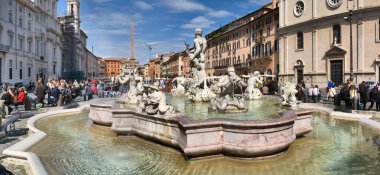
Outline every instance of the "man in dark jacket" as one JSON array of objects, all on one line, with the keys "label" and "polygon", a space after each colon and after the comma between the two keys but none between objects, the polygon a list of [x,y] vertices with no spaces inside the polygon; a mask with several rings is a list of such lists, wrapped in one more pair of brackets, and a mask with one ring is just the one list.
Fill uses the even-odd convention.
[{"label": "man in dark jacket", "polygon": [[360,100],[362,104],[363,102],[363,109],[365,110],[366,108],[367,98],[368,100],[367,95],[367,94],[369,87],[365,82],[366,81],[362,81],[362,82],[359,86]]}]

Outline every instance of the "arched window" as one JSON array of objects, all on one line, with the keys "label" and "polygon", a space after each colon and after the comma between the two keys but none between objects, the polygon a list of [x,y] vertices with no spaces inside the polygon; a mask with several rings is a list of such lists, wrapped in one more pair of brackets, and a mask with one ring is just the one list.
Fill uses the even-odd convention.
[{"label": "arched window", "polygon": [[236,57],[233,57],[233,64],[236,64]]},{"label": "arched window", "polygon": [[304,45],[303,47],[304,44],[303,43],[303,33],[302,32],[298,32],[297,35],[297,49],[303,49]]},{"label": "arched window", "polygon": [[341,26],[339,25],[334,25],[333,28],[333,42],[334,44],[336,39],[336,43],[339,44],[341,43]]}]

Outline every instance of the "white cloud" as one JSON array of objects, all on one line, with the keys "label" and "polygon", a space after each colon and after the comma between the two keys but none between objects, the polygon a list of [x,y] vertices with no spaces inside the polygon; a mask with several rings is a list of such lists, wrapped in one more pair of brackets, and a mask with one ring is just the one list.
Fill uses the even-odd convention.
[{"label": "white cloud", "polygon": [[228,11],[224,10],[215,10],[217,11],[213,10],[211,10],[206,14],[209,16],[219,18],[226,17],[234,15]]},{"label": "white cloud", "polygon": [[135,3],[136,6],[142,10],[149,10],[153,9],[153,6],[143,1],[139,0],[137,0]]},{"label": "white cloud", "polygon": [[161,0],[161,3],[165,6],[171,9],[172,11],[177,12],[186,12],[199,11],[203,11],[207,10],[207,7],[200,3],[194,2],[196,1],[188,0]]},{"label": "white cloud", "polygon": [[103,3],[108,2],[113,0],[92,0],[96,3]]},{"label": "white cloud", "polygon": [[209,28],[216,22],[209,19],[204,16],[199,16],[195,18],[194,18],[188,23],[181,25],[181,28],[186,29],[194,29],[199,27],[202,28]]}]

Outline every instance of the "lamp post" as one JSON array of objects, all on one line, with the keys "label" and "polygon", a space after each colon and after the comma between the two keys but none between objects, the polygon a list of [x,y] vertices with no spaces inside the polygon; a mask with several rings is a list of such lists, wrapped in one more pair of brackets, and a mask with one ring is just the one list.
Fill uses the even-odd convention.
[{"label": "lamp post", "polygon": [[349,15],[348,17],[344,17],[345,20],[349,22],[350,26],[350,81],[353,82],[353,77],[354,79],[353,72],[353,49],[352,34],[352,21],[353,11],[351,10],[349,10]]}]

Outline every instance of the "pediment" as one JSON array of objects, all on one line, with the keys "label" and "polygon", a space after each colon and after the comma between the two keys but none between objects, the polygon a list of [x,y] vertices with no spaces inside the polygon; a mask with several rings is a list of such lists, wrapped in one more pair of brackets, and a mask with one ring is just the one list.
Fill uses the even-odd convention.
[{"label": "pediment", "polygon": [[344,50],[336,46],[334,46],[324,54],[328,57],[331,57],[344,56],[347,52]]}]

